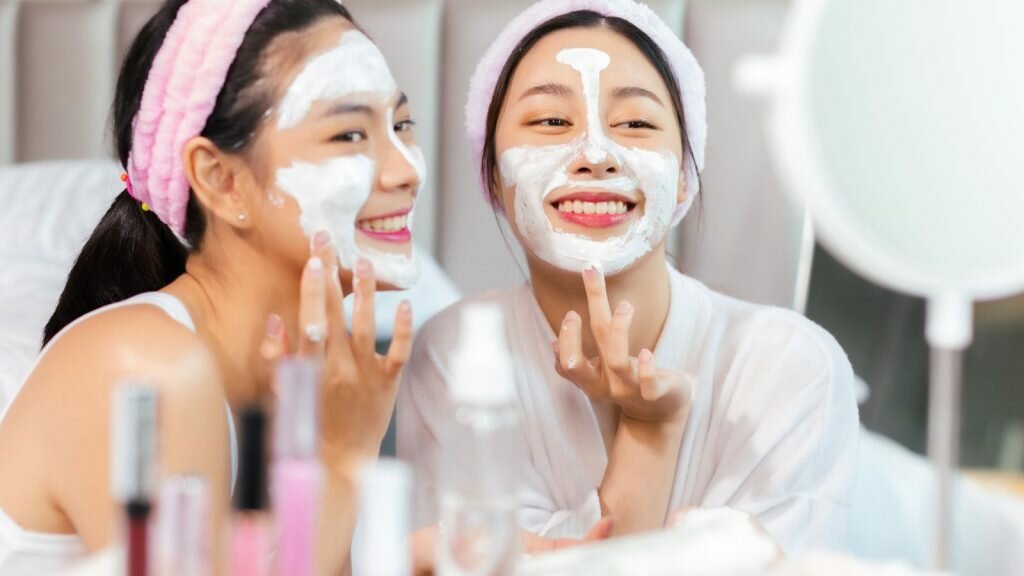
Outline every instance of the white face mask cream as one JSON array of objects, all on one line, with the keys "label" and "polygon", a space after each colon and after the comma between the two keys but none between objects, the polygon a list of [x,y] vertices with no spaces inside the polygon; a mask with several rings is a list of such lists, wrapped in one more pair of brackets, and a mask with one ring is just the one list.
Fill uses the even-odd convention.
[{"label": "white face mask cream", "polygon": [[[301,212],[300,223],[305,234],[310,237],[321,229],[329,232],[343,268],[352,270],[361,256],[373,264],[378,279],[401,289],[413,286],[420,275],[420,266],[414,249],[407,255],[358,246],[356,242],[356,224],[359,213],[372,192],[377,168],[373,160],[363,155],[333,158],[320,164],[296,162],[276,173],[276,187],[296,199]],[[302,122],[315,102],[326,99],[337,99],[358,94],[368,94],[387,102],[397,91],[396,84],[380,50],[362,32],[351,30],[342,34],[340,42],[333,48],[311,59],[288,89],[278,108],[278,129],[289,129]],[[393,110],[388,106],[385,119],[388,139],[415,170],[420,186],[425,181],[426,169],[424,157],[419,147],[405,145],[394,130]],[[411,231],[413,215],[410,211],[407,226]]]},{"label": "white face mask cream", "polygon": [[[586,48],[573,48],[560,51],[556,57],[558,62],[569,66],[580,73],[587,112],[587,133],[568,144],[534,147],[519,147],[506,150],[500,157],[500,170],[505,185],[516,188],[515,223],[528,248],[542,260],[567,271],[580,272],[590,264],[601,264],[606,274],[613,275],[625,269],[663,240],[672,222],[680,180],[680,162],[675,153],[623,147],[605,135],[599,107],[600,74],[611,62],[609,55],[599,50]],[[564,231],[552,223],[545,211],[551,193],[566,189],[581,189],[643,195],[643,215],[632,223],[622,235],[604,240],[593,240],[582,235]],[[572,162],[581,156],[596,164],[611,158],[621,169],[613,179],[572,180],[568,171]]]}]

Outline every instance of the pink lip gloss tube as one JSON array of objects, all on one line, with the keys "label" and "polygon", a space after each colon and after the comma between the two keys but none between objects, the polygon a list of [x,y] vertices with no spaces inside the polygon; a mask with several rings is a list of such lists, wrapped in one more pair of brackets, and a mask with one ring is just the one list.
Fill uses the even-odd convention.
[{"label": "pink lip gloss tube", "polygon": [[268,576],[269,569],[268,527],[266,485],[266,417],[259,405],[244,409],[240,416],[240,450],[238,484],[233,502],[235,514],[232,527],[231,576]]},{"label": "pink lip gloss tube", "polygon": [[149,572],[150,515],[156,482],[157,410],[157,395],[154,389],[146,384],[131,382],[122,385],[115,393],[113,403],[113,430],[111,460],[112,491],[115,497],[124,507],[125,576],[147,576]]},{"label": "pink lip gloss tube", "polygon": [[211,568],[210,539],[210,493],[206,480],[196,475],[181,475],[168,478],[162,485],[156,516],[157,545],[155,554],[159,576],[209,576]]},{"label": "pink lip gloss tube", "polygon": [[318,363],[309,359],[291,358],[280,362],[276,368],[278,400],[275,428],[274,459],[271,474],[271,501],[278,527],[277,565],[279,574],[291,576],[311,576],[314,572],[318,515],[324,474],[318,455],[320,388],[321,369]]}]

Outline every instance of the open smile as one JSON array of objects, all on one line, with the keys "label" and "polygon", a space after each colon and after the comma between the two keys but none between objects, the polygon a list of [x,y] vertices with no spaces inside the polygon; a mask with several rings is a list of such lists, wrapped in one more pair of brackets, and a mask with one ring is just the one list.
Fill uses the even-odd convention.
[{"label": "open smile", "polygon": [[589,228],[607,228],[616,226],[630,218],[637,205],[633,200],[619,194],[604,192],[589,192],[583,191],[567,195],[556,199],[550,203],[563,221]]},{"label": "open smile", "polygon": [[359,220],[356,225],[357,229],[362,233],[375,240],[391,243],[407,243],[411,241],[411,232],[408,227],[408,219],[413,208],[409,207],[390,213]]}]

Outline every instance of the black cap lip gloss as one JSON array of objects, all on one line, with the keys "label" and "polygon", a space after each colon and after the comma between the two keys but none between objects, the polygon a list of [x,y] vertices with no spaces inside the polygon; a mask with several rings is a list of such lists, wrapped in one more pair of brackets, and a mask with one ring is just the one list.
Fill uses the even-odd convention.
[{"label": "black cap lip gloss", "polygon": [[112,470],[113,495],[123,506],[125,518],[125,539],[126,557],[125,576],[147,576],[149,569],[149,523],[156,486],[157,470],[157,394],[153,386],[144,382],[126,382],[116,389],[113,405]]}]

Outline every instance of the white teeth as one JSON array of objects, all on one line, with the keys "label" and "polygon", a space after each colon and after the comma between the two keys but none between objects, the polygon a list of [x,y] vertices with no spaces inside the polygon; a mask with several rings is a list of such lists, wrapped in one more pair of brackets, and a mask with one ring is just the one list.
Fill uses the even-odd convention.
[{"label": "white teeth", "polygon": [[601,215],[617,215],[626,214],[628,211],[627,205],[623,202],[619,201],[599,202],[586,202],[578,201],[562,201],[557,204],[557,210],[564,213],[568,213],[592,215],[594,214]]},{"label": "white teeth", "polygon": [[398,232],[406,229],[408,224],[408,216],[396,216],[396,217],[372,219],[360,221],[358,225],[361,229],[373,232],[386,233]]}]

